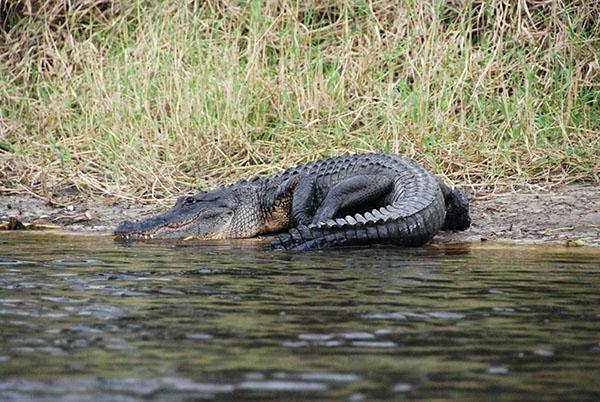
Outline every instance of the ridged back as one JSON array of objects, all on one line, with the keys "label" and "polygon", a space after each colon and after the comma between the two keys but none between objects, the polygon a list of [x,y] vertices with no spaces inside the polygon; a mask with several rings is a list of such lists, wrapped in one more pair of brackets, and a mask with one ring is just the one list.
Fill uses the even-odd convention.
[{"label": "ridged back", "polygon": [[385,206],[363,213],[291,229],[289,233],[278,236],[270,245],[275,249],[308,249],[347,245],[382,243],[391,243],[410,246],[422,245],[431,239],[440,229],[445,217],[445,206],[443,196],[435,178],[426,170],[416,162],[391,154],[359,154],[338,157],[312,162],[289,169],[267,179],[278,183],[294,175],[308,175],[316,179],[318,195],[321,201],[331,187],[343,179],[357,175],[384,175],[394,178],[394,188],[387,200]]}]

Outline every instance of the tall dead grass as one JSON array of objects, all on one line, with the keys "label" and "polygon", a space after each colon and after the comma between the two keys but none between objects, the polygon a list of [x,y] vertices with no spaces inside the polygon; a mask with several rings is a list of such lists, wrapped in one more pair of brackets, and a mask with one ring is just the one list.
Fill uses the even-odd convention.
[{"label": "tall dead grass", "polygon": [[600,3],[596,1],[393,1],[389,0],[285,1],[198,1],[20,0],[0,3],[0,164],[0,192],[30,192],[48,198],[69,194],[97,195],[148,200],[228,182],[240,176],[274,172],[283,167],[325,156],[358,151],[396,152],[415,159],[454,182],[477,187],[509,182],[551,183],[599,179],[600,173],[600,35]]}]

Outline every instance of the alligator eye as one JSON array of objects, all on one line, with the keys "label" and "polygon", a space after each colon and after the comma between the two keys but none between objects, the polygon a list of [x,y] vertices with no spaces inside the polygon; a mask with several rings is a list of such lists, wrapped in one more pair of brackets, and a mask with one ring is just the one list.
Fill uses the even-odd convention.
[{"label": "alligator eye", "polygon": [[194,203],[195,202],[195,198],[193,196],[189,196],[185,198],[184,203],[186,205],[190,205]]}]

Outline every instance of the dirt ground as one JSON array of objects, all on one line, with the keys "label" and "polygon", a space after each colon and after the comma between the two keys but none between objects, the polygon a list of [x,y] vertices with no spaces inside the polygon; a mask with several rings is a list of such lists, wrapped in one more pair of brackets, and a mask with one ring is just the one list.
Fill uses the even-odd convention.
[{"label": "dirt ground", "polygon": [[[520,189],[513,191],[481,191],[470,196],[472,225],[467,231],[454,233],[442,232],[435,238],[434,242],[454,243],[492,241],[523,243],[543,243],[550,242],[563,244],[569,246],[600,246],[600,186],[593,184],[571,184],[554,187],[550,190]],[[109,233],[118,222],[125,219],[136,219],[153,213],[152,208],[121,205],[95,204],[90,201],[61,207],[53,207],[46,201],[31,196],[15,195],[0,195],[0,222],[4,222],[3,227],[7,227],[10,217],[15,217],[23,223],[33,223],[38,226],[60,226],[61,230],[78,233]]]}]

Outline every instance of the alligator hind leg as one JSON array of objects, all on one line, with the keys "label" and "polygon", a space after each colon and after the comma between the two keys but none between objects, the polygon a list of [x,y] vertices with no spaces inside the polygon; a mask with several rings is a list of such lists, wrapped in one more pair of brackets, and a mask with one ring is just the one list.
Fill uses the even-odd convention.
[{"label": "alligator hind leg", "polygon": [[454,190],[445,184],[442,178],[435,176],[436,179],[444,196],[446,209],[446,214],[445,221],[441,229],[444,230],[465,230],[471,225],[471,219],[469,213],[469,203],[464,194],[457,190]]},{"label": "alligator hind leg", "polygon": [[358,175],[346,179],[334,185],[329,191],[313,216],[312,223],[323,222],[335,218],[340,211],[350,210],[365,206],[365,211],[371,205],[379,201],[389,194],[393,187],[393,179],[387,176],[365,175]]}]

